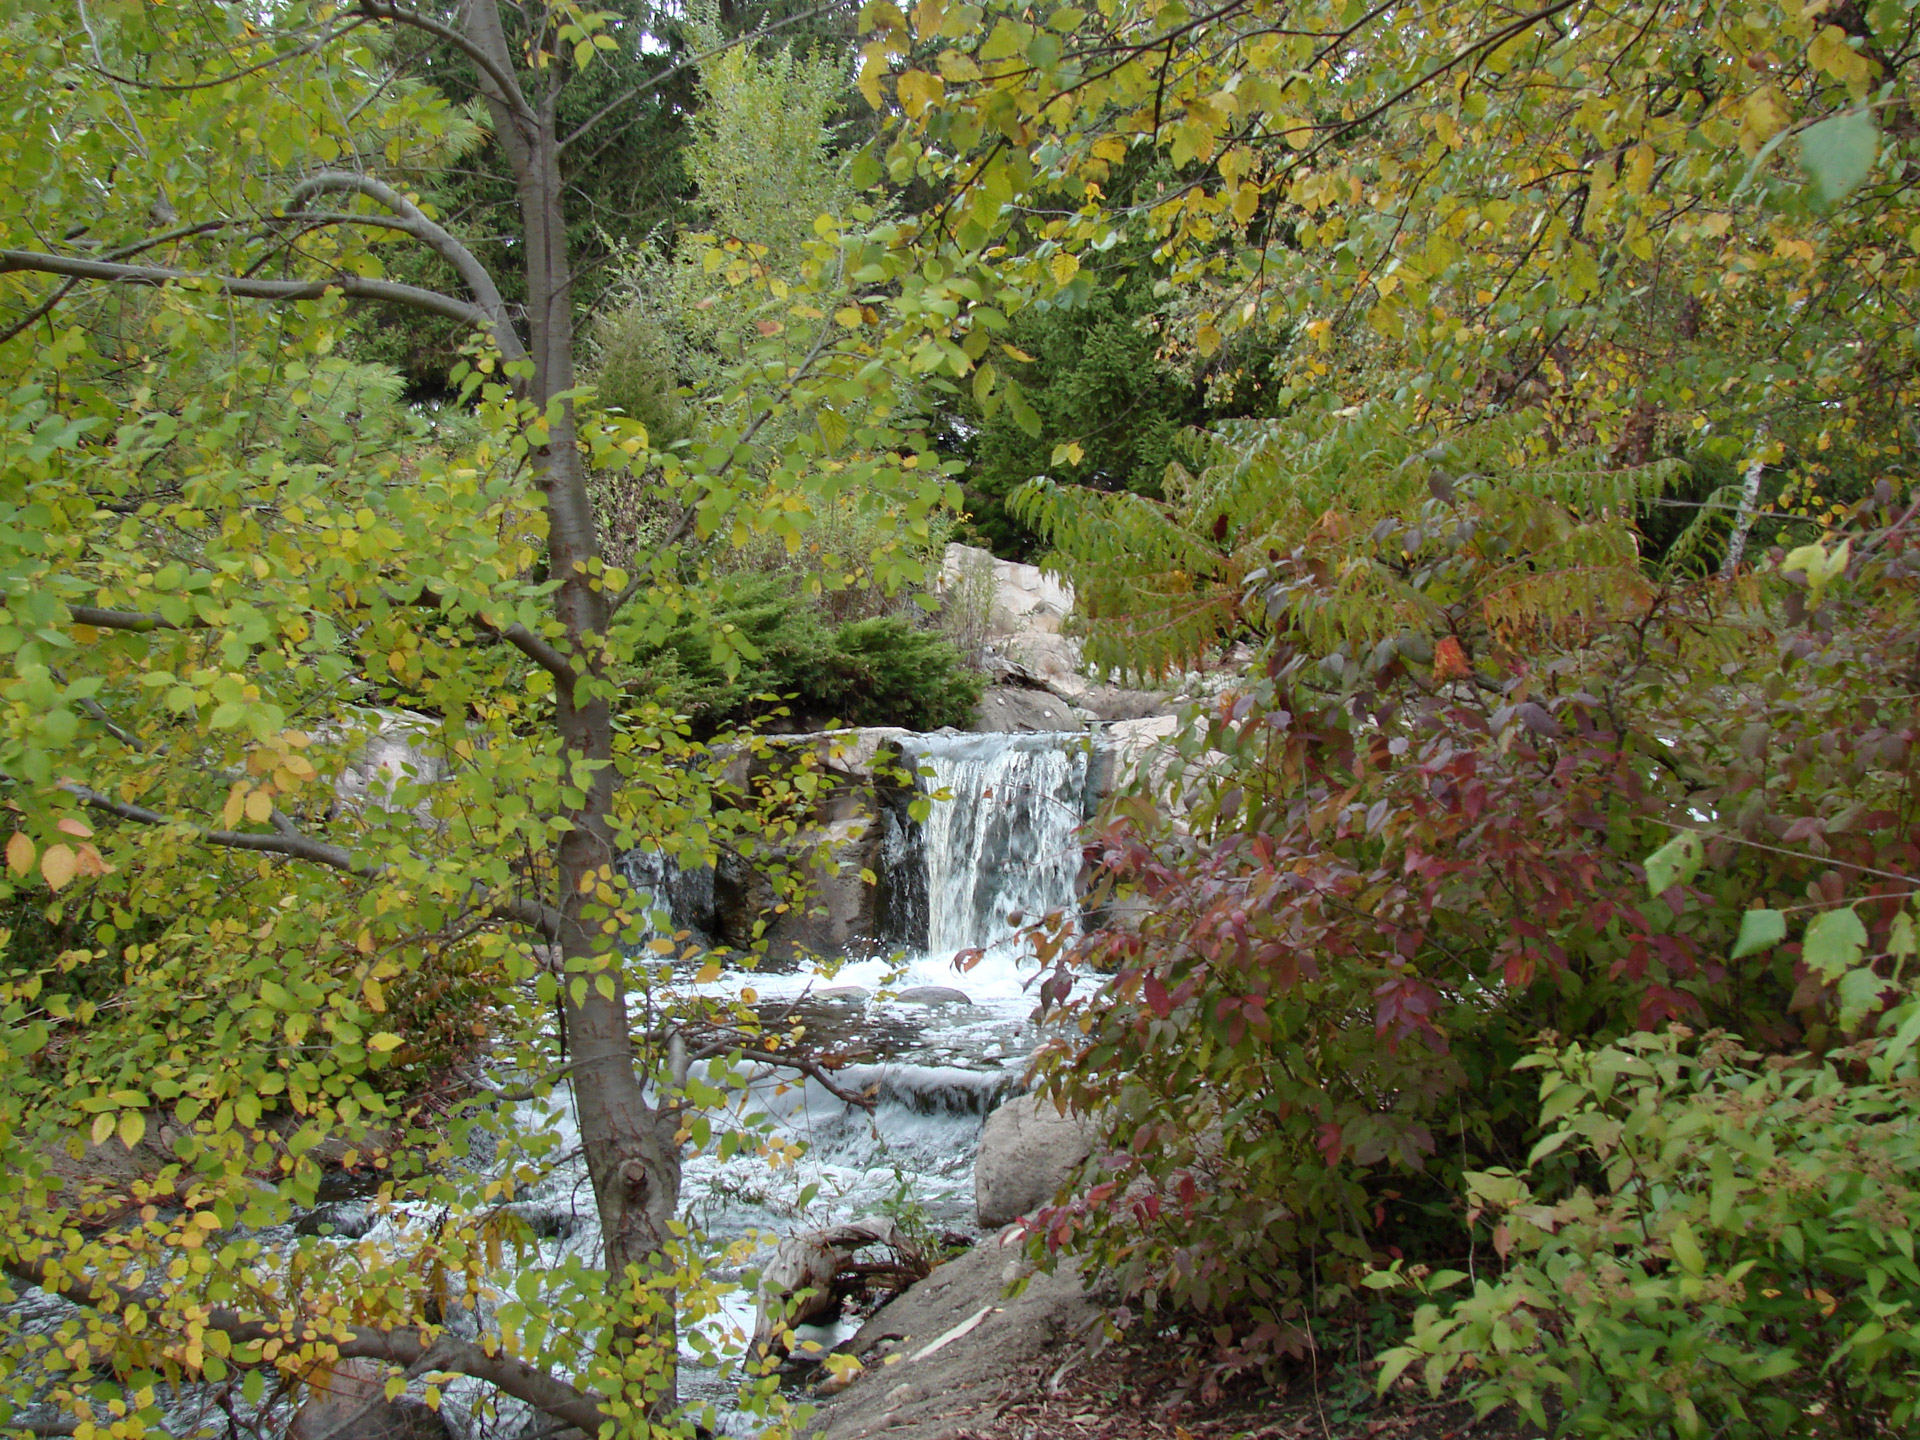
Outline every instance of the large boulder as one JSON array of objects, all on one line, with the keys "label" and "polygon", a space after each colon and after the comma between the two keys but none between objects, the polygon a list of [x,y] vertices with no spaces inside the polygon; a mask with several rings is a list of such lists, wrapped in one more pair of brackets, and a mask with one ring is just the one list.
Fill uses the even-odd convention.
[{"label": "large boulder", "polygon": [[1092,1129],[1083,1117],[1062,1113],[1051,1100],[1026,1094],[1008,1100],[989,1115],[980,1138],[975,1167],[976,1215],[982,1227],[1002,1226],[1050,1202],[1092,1153]]},{"label": "large boulder", "polygon": [[[1088,1293],[1072,1260],[1063,1260],[1053,1272],[1032,1273],[1022,1256],[1017,1235],[1010,1230],[943,1264],[878,1311],[841,1350],[860,1361],[863,1369],[850,1378],[822,1385],[817,1393],[828,1396],[810,1426],[817,1440],[952,1440],[959,1434],[990,1427],[1009,1397],[1009,1378],[1032,1368],[1055,1369],[1081,1355],[1100,1324],[1102,1295]],[[1006,1287],[1020,1278],[1028,1282],[1018,1297],[1007,1298]]]},{"label": "large boulder", "polygon": [[1055,732],[1084,730],[1085,725],[1064,700],[1046,690],[993,685],[984,692],[970,729],[979,733],[1020,732]]}]

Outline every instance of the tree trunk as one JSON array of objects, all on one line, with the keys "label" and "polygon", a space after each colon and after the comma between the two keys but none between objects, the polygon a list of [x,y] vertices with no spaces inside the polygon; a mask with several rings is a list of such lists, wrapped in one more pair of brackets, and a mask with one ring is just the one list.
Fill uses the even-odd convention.
[{"label": "tree trunk", "polygon": [[[675,1334],[670,1292],[643,1288],[659,1264],[679,1202],[681,1158],[674,1117],[648,1104],[631,1037],[622,964],[591,892],[615,881],[611,688],[606,679],[602,644],[610,619],[610,599],[593,562],[602,558],[571,402],[552,403],[575,384],[574,337],[562,167],[556,108],[564,67],[556,56],[540,96],[508,96],[483,77],[482,88],[514,169],[525,242],[527,348],[532,371],[520,391],[549,421],[548,443],[534,455],[534,470],[546,504],[549,574],[560,583],[553,599],[563,652],[580,678],[576,686],[556,683],[556,715],[564,782],[582,793],[556,848],[556,902],[567,918],[558,944],[568,966],[559,977],[577,1117],[603,1235],[610,1302],[633,1322],[616,1327],[617,1348],[655,1347],[655,1365],[643,1365],[637,1407],[656,1413],[675,1404]],[[465,34],[511,74],[513,57],[495,0],[470,0]]]}]

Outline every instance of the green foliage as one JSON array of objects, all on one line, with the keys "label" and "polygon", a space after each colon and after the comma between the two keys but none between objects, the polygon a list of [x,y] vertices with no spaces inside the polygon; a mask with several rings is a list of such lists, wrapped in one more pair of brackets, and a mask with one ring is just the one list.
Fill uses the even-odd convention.
[{"label": "green foliage", "polygon": [[[969,460],[965,490],[971,525],[997,555],[1025,560],[1038,540],[1009,510],[1008,499],[1031,478],[1053,472],[1100,491],[1128,491],[1157,498],[1180,430],[1205,418],[1198,386],[1159,357],[1160,339],[1148,322],[1157,317],[1148,274],[1135,270],[1112,285],[1093,288],[1082,298],[1023,311],[1013,319],[1008,343],[1031,360],[1006,359],[1006,372],[1021,384],[1039,422],[1030,434],[1006,407],[984,416],[978,403],[962,403],[954,449]],[[1055,453],[1071,445],[1079,459]]]},{"label": "green foliage", "polygon": [[[605,304],[599,308],[593,330],[594,378],[604,402],[647,424],[656,449],[694,434],[701,418],[726,400],[722,380],[750,347],[783,332],[787,326],[757,287],[744,288],[708,263],[714,239],[732,244],[753,277],[774,284],[776,300],[798,281],[818,217],[842,214],[850,195],[830,146],[831,122],[845,95],[845,74],[830,52],[801,56],[784,47],[760,52],[740,47],[716,56],[699,70],[699,106],[683,161],[698,198],[700,232],[664,232],[635,236],[625,248]],[[710,19],[692,26],[693,40],[703,50],[721,44],[725,36]]]},{"label": "green foliage", "polygon": [[[1884,1014],[1878,1032],[1840,1053],[1766,1060],[1724,1036],[1675,1029],[1598,1048],[1552,1047],[1522,1063],[1540,1070],[1542,1137],[1532,1155],[1557,1159],[1524,1175],[1502,1170],[1465,1176],[1476,1211],[1492,1219],[1501,1272],[1475,1281],[1469,1298],[1420,1306],[1408,1344],[1386,1356],[1381,1388],[1419,1363],[1431,1387],[1464,1372],[1481,1413],[1509,1402],[1545,1426],[1551,1405],[1563,1433],[1631,1440],[1653,1437],[1849,1436],[1911,1432],[1920,1385],[1920,1277],[1912,1238],[1920,1223],[1920,1117],[1914,1049],[1920,1006],[1910,999]],[[1454,1270],[1410,1280],[1431,1295],[1468,1277]],[[1904,960],[1912,960],[1912,913],[1903,911]],[[1398,1266],[1372,1283],[1404,1283],[1416,1272]],[[1605,1184],[1568,1184],[1566,1165]],[[1877,1000],[1887,981],[1860,968]]]},{"label": "green foliage", "polygon": [[[0,1426],[48,1413],[82,1439],[163,1430],[178,1396],[236,1408],[294,1396],[349,1352],[402,1376],[452,1372],[588,1433],[691,1434],[673,1402],[680,1322],[713,1317],[726,1284],[676,1210],[682,1149],[762,1144],[724,1109],[727,1054],[779,1044],[750,1008],[702,998],[647,938],[646,906],[614,861],[636,847],[695,863],[768,857],[773,904],[800,902],[797,876],[820,873],[818,771],[764,764],[756,737],[723,735],[717,754],[669,709],[621,695],[615,678],[698,604],[688,583],[724,547],[801,550],[812,518],[856,506],[875,521],[859,564],[878,593],[919,582],[938,510],[959,497],[913,421],[887,402],[939,320],[882,331],[846,309],[849,284],[927,293],[865,217],[810,226],[778,294],[739,244],[715,243],[712,286],[773,327],[742,330],[693,443],[664,454],[575,385],[558,110],[625,22],[573,4],[460,6],[462,47],[491,65],[490,128],[515,160],[521,214],[502,244],[523,309],[402,193],[408,179],[472,152],[475,114],[393,71],[395,29],[442,22],[405,6],[346,12],[296,3],[242,15],[192,4],[0,4],[0,93],[16,130],[0,217],[0,792],[5,809],[0,1033]],[[392,374],[340,357],[350,298],[394,301],[459,321],[468,341],[438,418],[399,408]],[[531,1244],[508,1203],[553,1174],[562,1128],[486,1089],[499,1076],[574,1116],[593,1178],[601,1248],[559,1259]],[[923,637],[872,625],[835,638],[827,654],[870,687],[927,681]],[[380,1241],[353,1247],[287,1227],[342,1168],[373,1191]],[[456,294],[396,287],[386,261],[399,244],[429,243],[462,266]],[[604,543],[585,477],[621,487],[654,540],[616,555]],[[347,785],[383,715],[401,717],[412,753],[389,782]],[[717,1047],[718,1074],[678,1075],[668,1035]],[[35,1286],[74,1303],[52,1327],[18,1301]],[[809,363],[792,363],[786,324],[808,327]],[[497,1283],[505,1252],[523,1263],[510,1292]],[[485,1317],[470,1344],[449,1317]],[[770,1382],[741,1382],[776,1412]]]},{"label": "green foliage", "polygon": [[[650,0],[611,0],[604,33],[616,42],[558,92],[555,118],[566,134],[612,104],[619,120],[565,156],[567,239],[576,274],[571,302],[578,317],[599,314],[616,285],[616,258],[625,247],[689,219],[691,188],[683,156],[690,137],[686,114],[696,105],[696,68],[671,73],[689,57],[680,28]],[[479,127],[452,162],[410,167],[400,172],[437,214],[456,226],[503,285],[509,301],[525,302],[514,245],[522,223],[510,157],[500,135]],[[444,398],[450,394],[447,376],[468,336],[458,321],[368,306],[355,315],[353,346],[362,357],[394,367],[415,396]],[[389,39],[387,61],[397,72],[435,88],[475,121],[485,122],[478,68],[457,46],[435,36],[400,29]],[[436,289],[458,291],[458,279],[444,259],[405,241],[381,247],[384,265],[394,279]],[[527,43],[516,11],[503,12],[517,42]]]},{"label": "green foliage", "polygon": [[1231,422],[1186,440],[1196,466],[1169,469],[1163,499],[1127,494],[1100,495],[1045,479],[1031,481],[1012,500],[1012,511],[1048,540],[1048,562],[1074,577],[1087,631],[1088,655],[1095,664],[1151,676],[1196,658],[1221,640],[1265,632],[1291,608],[1290,593],[1259,584],[1275,570],[1311,566],[1317,594],[1301,619],[1315,648],[1372,644],[1406,624],[1430,626],[1450,599],[1446,580],[1400,564],[1374,531],[1387,524],[1428,543],[1421,504],[1468,486],[1475,513],[1488,508],[1518,526],[1505,580],[1480,590],[1491,628],[1569,618],[1601,598],[1593,587],[1637,586],[1631,534],[1604,518],[1661,496],[1684,472],[1676,461],[1615,469],[1590,452],[1553,453],[1537,417],[1522,412],[1444,438],[1412,423],[1403,408],[1384,404],[1358,410],[1303,409],[1282,420]]},{"label": "green foliage", "polygon": [[839,623],[782,577],[745,575],[718,580],[706,606],[679,619],[659,646],[636,652],[630,690],[691,714],[705,727],[738,723],[782,708],[805,729],[836,721],[856,725],[899,725],[922,730],[967,723],[984,687],[984,677],[966,667],[951,642],[901,616],[883,615]]}]

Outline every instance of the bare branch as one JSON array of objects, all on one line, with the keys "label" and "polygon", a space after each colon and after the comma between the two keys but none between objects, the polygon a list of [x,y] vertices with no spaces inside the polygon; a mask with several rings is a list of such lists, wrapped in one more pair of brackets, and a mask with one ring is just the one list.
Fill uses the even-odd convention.
[{"label": "bare branch", "polygon": [[[327,45],[367,23],[367,18],[355,18],[344,25],[331,30],[297,49],[273,55],[254,64],[205,80],[183,83],[154,82],[115,73],[101,64],[86,67],[115,84],[137,89],[162,93],[187,93],[221,86],[270,68],[316,53]],[[96,41],[95,54],[99,54]]]},{"label": "bare branch", "polygon": [[397,227],[421,241],[455,269],[481,309],[491,317],[490,327],[503,354],[511,361],[526,358],[508,320],[506,308],[492,275],[473,253],[447,230],[427,217],[409,198],[380,180],[367,175],[350,172],[328,171],[309,176],[292,192],[287,209],[297,211],[315,195],[331,192],[358,193],[389,209],[399,219]]},{"label": "bare branch", "polygon": [[512,71],[459,30],[433,18],[382,0],[361,0],[356,9],[369,18],[410,26],[437,38],[461,51],[480,69],[485,80],[492,83],[486,87],[499,93],[488,97],[505,107],[518,119],[530,124],[537,120]]},{"label": "bare branch", "polygon": [[[500,628],[477,613],[471,617],[476,627],[488,635],[511,645],[553,675],[558,682],[571,686],[577,683],[578,675],[571,663],[551,644],[520,623]],[[177,623],[155,613],[118,610],[69,604],[69,612],[75,622],[97,628],[142,633],[158,630],[183,630],[215,628],[208,622],[197,618]],[[437,607],[444,604],[440,596],[424,588],[414,601],[395,600],[402,604],[420,603]]]},{"label": "bare branch", "polygon": [[227,293],[241,297],[283,301],[319,298],[330,292],[390,303],[455,319],[493,335],[504,353],[519,341],[508,332],[504,344],[491,316],[475,304],[420,287],[351,275],[335,275],[315,281],[275,280],[116,263],[38,252],[0,249],[0,273],[32,272],[108,282],[160,286],[184,282],[208,282]]},{"label": "bare branch", "polygon": [[28,329],[53,310],[79,282],[78,278],[70,277],[65,280],[42,302],[31,310],[17,322],[0,332],[0,345],[7,343]]},{"label": "bare branch", "polygon": [[[571,687],[577,684],[579,676],[570,661],[552,644],[519,623],[504,627],[497,626],[475,611],[471,617],[473,623],[484,632],[511,645],[553,676],[558,683]],[[446,599],[430,588],[423,587],[413,603],[444,609]]]},{"label": "bare branch", "polygon": [[63,781],[57,786],[93,809],[134,823],[187,830],[202,842],[225,848],[274,854],[304,860],[360,878],[376,878],[388,867],[355,860],[349,850],[301,835],[273,834],[219,830],[116,799],[73,781]]},{"label": "bare branch", "polygon": [[816,1081],[832,1095],[843,1102],[872,1112],[877,1104],[877,1095],[871,1090],[854,1091],[843,1086],[834,1079],[831,1070],[817,1062],[802,1056],[757,1050],[722,1041],[691,1053],[686,1059],[691,1063],[727,1056],[754,1063],[792,1070]]},{"label": "bare branch", "polygon": [[[202,843],[224,848],[275,855],[305,861],[361,879],[379,879],[390,871],[390,865],[356,860],[348,849],[309,837],[283,818],[272,833],[221,830],[118,800],[76,782],[62,780],[57,786],[91,809],[133,823],[184,830]],[[478,910],[488,917],[520,924],[550,938],[557,937],[567,922],[562,912],[531,897],[500,897],[475,884]]]},{"label": "bare branch", "polygon": [[183,630],[212,628],[206,621],[196,619],[179,624],[153,613],[127,611],[86,606],[69,605],[68,610],[74,622],[96,628],[146,633],[156,630]]}]

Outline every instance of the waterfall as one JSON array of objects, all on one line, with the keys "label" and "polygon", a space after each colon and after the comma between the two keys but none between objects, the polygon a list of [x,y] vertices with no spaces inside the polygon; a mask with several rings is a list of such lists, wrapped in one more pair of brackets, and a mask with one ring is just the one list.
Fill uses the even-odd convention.
[{"label": "waterfall", "polygon": [[[1071,912],[1076,905],[1081,861],[1078,831],[1088,814],[1091,746],[1085,735],[1045,734],[913,735],[901,740],[902,755],[920,769],[922,792],[935,798],[916,835],[888,836],[888,861],[918,868],[923,876],[924,929],[917,933],[895,931],[889,941],[923,954],[930,967],[946,967],[957,952],[978,947],[986,954],[969,974],[969,989],[999,995],[1019,993],[1024,947],[1017,941],[1019,930],[1052,912]],[[895,893],[913,892],[911,881],[894,880]]]}]

